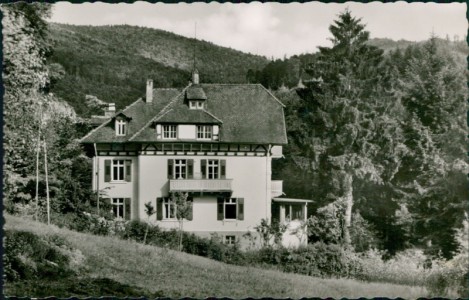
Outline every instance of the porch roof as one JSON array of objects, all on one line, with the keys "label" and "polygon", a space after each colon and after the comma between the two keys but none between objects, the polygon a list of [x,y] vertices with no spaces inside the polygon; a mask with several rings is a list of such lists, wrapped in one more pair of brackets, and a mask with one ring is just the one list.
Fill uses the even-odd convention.
[{"label": "porch roof", "polygon": [[286,198],[281,198],[275,197],[271,199],[276,202],[281,202],[298,203],[308,203],[315,202],[312,200],[304,199]]}]

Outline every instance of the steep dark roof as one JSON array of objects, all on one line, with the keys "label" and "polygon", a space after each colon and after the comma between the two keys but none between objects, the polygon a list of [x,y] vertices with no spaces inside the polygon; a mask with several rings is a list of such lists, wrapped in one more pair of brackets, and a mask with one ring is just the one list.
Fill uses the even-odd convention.
[{"label": "steep dark roof", "polygon": [[128,124],[126,136],[116,136],[115,132],[113,119],[109,119],[91,132],[81,139],[81,143],[97,143],[120,142],[125,142],[138,131],[142,128],[168,105],[171,100],[181,93],[181,90],[175,89],[153,89],[153,103],[146,103],[141,99],[139,99],[121,111],[118,112],[114,115],[118,115],[121,112],[133,119]]},{"label": "steep dark roof", "polygon": [[130,141],[135,142],[144,142],[157,141],[154,127],[154,123],[192,123],[219,124],[221,127],[220,131],[219,142],[234,143],[271,144],[286,144],[287,142],[283,109],[284,105],[279,101],[267,90],[262,85],[256,84],[200,84],[195,87],[204,93],[206,97],[204,110],[189,109],[186,103],[187,93],[191,88],[190,86],[183,90],[165,90],[170,92],[162,93],[155,89],[152,104],[148,104],[143,101],[139,100],[124,110],[125,114],[133,119],[129,123],[128,134],[124,137],[116,137],[112,125],[108,122],[94,130],[82,139],[82,143],[97,143]]},{"label": "steep dark roof", "polygon": [[186,91],[186,99],[189,100],[206,100],[207,98],[207,97],[203,89],[200,85],[195,85],[188,87]]},{"label": "steep dark roof", "polygon": [[160,123],[175,123],[198,124],[217,124],[222,123],[220,119],[216,118],[216,117],[205,110],[197,109],[191,109],[186,105],[179,101],[178,101],[177,105],[175,105],[165,114],[155,119],[155,122]]}]

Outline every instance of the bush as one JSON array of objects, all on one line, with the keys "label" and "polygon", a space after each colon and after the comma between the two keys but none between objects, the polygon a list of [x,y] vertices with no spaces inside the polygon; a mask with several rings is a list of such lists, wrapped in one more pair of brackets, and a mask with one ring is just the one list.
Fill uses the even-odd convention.
[{"label": "bush", "polygon": [[[144,222],[136,220],[132,220],[126,224],[124,230],[121,232],[119,236],[124,239],[130,239],[134,240],[138,242],[143,242],[146,229],[150,225]],[[148,235],[149,237],[155,231],[153,230],[149,230]],[[148,236],[147,239],[148,241]]]},{"label": "bush", "polygon": [[460,253],[450,260],[445,262],[440,262],[433,268],[435,269],[428,277],[426,281],[426,286],[432,295],[433,296],[449,295],[453,297],[469,298],[469,272],[468,268],[469,264],[469,258],[466,253]]},{"label": "bush", "polygon": [[14,281],[27,279],[48,278],[52,279],[65,277],[77,273],[72,269],[71,265],[79,265],[82,260],[82,254],[70,248],[63,238],[52,235],[53,236],[40,237],[29,232],[19,231],[5,231],[5,243],[4,266],[5,276],[7,281]]}]

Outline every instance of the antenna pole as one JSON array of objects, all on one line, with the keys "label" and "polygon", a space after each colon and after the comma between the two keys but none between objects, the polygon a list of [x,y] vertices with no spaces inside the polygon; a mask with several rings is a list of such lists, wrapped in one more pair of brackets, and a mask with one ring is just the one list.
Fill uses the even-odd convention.
[{"label": "antenna pole", "polygon": [[193,57],[193,69],[195,72],[196,68],[196,53],[195,53],[196,48],[196,44],[197,34],[196,36],[197,30],[197,22],[195,22],[194,40]]}]

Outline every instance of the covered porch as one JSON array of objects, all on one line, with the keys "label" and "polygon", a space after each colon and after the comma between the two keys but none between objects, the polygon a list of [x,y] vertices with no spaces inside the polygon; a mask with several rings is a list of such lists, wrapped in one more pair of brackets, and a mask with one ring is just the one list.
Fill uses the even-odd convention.
[{"label": "covered porch", "polygon": [[307,230],[306,226],[303,226],[308,217],[307,214],[307,209],[308,203],[312,203],[313,200],[304,199],[286,198],[274,197],[272,200],[272,211],[271,209],[272,220],[287,225],[287,229],[283,235],[282,240],[283,247],[296,247],[307,244]]}]

